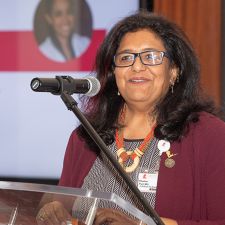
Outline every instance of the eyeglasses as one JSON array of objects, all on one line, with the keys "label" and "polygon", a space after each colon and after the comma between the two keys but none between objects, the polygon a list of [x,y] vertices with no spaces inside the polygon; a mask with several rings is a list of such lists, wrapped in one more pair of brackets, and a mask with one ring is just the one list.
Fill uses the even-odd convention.
[{"label": "eyeglasses", "polygon": [[149,51],[145,51],[138,53],[120,53],[115,55],[114,58],[114,63],[116,67],[128,67],[133,65],[137,57],[140,57],[141,62],[145,65],[153,66],[162,64],[163,60],[164,56],[165,57],[169,58],[169,56],[166,52],[154,50],[147,50]]}]

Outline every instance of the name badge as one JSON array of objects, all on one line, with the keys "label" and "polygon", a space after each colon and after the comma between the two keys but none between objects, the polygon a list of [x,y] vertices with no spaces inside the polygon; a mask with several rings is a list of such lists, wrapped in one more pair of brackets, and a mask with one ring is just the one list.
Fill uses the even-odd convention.
[{"label": "name badge", "polygon": [[138,178],[138,189],[142,192],[156,192],[157,183],[158,179],[158,172],[154,173],[144,172],[143,173],[139,173]]}]

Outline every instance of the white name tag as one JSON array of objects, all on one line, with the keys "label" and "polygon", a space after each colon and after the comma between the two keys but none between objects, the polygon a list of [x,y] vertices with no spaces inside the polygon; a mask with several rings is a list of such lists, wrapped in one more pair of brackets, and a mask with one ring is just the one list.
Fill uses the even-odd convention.
[{"label": "white name tag", "polygon": [[158,177],[158,172],[154,173],[142,172],[144,173],[139,173],[138,178],[138,189],[142,192],[156,192],[157,183]]}]

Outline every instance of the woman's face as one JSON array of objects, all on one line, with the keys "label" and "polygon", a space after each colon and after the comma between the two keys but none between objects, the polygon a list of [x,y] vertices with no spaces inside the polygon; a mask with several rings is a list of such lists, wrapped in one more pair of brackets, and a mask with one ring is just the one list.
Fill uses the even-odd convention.
[{"label": "woman's face", "polygon": [[71,6],[68,0],[54,0],[53,3],[52,9],[50,13],[51,14],[46,15],[46,18],[48,22],[52,27],[55,32],[56,35],[61,37],[68,38],[71,34],[73,32],[74,26],[74,17]]},{"label": "woman's face", "polygon": [[[151,108],[155,106],[161,98],[163,98],[168,91],[171,81],[175,81],[177,75],[177,71],[175,68],[171,68],[168,57],[163,57],[162,64],[153,66],[145,65],[140,61],[140,57],[136,57],[135,61],[133,65],[128,67],[115,67],[115,75],[116,81],[119,91],[127,103],[133,105],[142,104],[146,105]],[[130,32],[126,34],[122,39],[116,54],[121,53],[139,53],[148,50],[166,51],[162,41],[152,32],[146,29],[145,29],[134,32]]]}]

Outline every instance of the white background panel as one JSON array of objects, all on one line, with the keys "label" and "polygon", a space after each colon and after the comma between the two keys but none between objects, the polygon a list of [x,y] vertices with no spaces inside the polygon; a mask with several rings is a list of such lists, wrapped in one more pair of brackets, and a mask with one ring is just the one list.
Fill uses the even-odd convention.
[{"label": "white background panel", "polygon": [[[12,72],[2,71],[0,67],[0,148],[1,153],[0,162],[0,177],[39,178],[59,178],[62,167],[64,154],[70,134],[79,123],[72,112],[68,111],[66,107],[59,96],[56,96],[49,93],[39,93],[31,91],[30,84],[33,77],[54,77],[57,75],[70,75],[77,78],[82,77],[89,74],[89,71],[85,72],[70,73],[65,71],[53,72],[45,72],[33,71],[29,72],[17,71]],[[8,0],[6,1],[0,0],[1,5],[0,10],[0,33],[6,31],[33,30],[33,19],[36,8],[39,3],[37,0]],[[108,29],[120,18],[138,9],[138,0],[87,0],[92,12],[94,29]],[[73,95],[76,99],[78,95]]]}]

